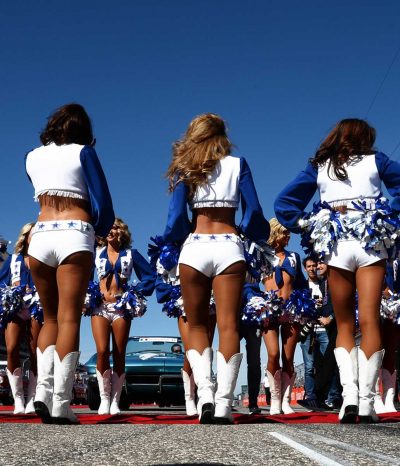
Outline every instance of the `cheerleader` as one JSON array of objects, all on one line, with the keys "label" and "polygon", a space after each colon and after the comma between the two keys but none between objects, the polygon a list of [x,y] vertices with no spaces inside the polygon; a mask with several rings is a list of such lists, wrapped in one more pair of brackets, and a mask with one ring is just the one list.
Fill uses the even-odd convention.
[{"label": "cheerleader", "polygon": [[383,413],[396,412],[394,401],[396,391],[397,375],[395,359],[397,350],[399,349],[400,333],[400,280],[399,271],[400,261],[397,259],[388,263],[387,267],[385,281],[385,289],[383,293],[381,309],[383,347],[385,351],[379,378],[382,385],[382,396],[380,392],[379,379],[377,384],[377,392],[374,401],[374,406],[375,410],[378,414]]},{"label": "cheerleader", "polygon": [[[307,288],[307,283],[302,272],[299,254],[285,250],[289,242],[290,234],[288,230],[280,224],[276,218],[271,218],[270,223],[271,231],[268,243],[275,249],[275,253],[279,260],[279,264],[272,275],[264,277],[263,282],[266,292],[273,292],[277,290],[276,295],[282,299],[281,314],[271,315],[264,328],[263,338],[267,349],[268,359],[266,374],[268,378],[271,395],[270,414],[290,414],[295,412],[290,405],[292,390],[296,374],[294,370],[294,356],[300,329],[299,317],[294,313],[289,312],[291,308],[288,304],[293,290],[302,290]],[[281,346],[279,342],[279,329],[280,330]],[[282,356],[282,368],[279,364]]]},{"label": "cheerleader", "polygon": [[[100,242],[100,247],[96,250],[95,264],[102,296],[102,302],[91,314],[91,325],[97,353],[97,365],[96,370],[101,402],[98,414],[120,415],[119,402],[125,378],[125,356],[132,318],[142,316],[146,309],[145,296],[151,295],[154,289],[155,276],[149,264],[137,250],[131,248],[132,243],[131,234],[127,226],[120,218],[116,218],[112,227],[106,238]],[[132,286],[127,285],[132,275],[134,269],[139,282]],[[113,371],[110,367],[110,351],[109,347],[110,335],[112,336]]]},{"label": "cheerleader", "polygon": [[[183,301],[188,324],[187,350],[186,354],[191,366],[197,387],[199,419],[201,423],[232,423],[231,406],[242,355],[239,351],[239,311],[246,268],[243,244],[238,235],[240,230],[252,241],[267,239],[269,234],[269,226],[263,215],[254,186],[250,170],[244,158],[235,158],[230,155],[232,145],[227,137],[224,121],[218,115],[204,114],[195,118],[190,124],[183,139],[174,144],[172,160],[167,173],[172,194],[167,225],[162,239],[167,243],[184,243],[179,256],[179,270]],[[217,389],[214,394],[214,385],[211,378],[212,352],[209,335],[209,309],[212,290],[215,298],[219,345],[217,356]],[[235,224],[235,212],[241,200],[243,217],[237,230]],[[188,203],[193,213],[193,219],[189,220],[187,209]]]},{"label": "cheerleader", "polygon": [[28,252],[31,272],[44,310],[44,324],[39,334],[37,355],[38,367],[38,378],[34,405],[36,412],[44,422],[63,423],[78,423],[77,419],[70,406],[74,376],[79,357],[79,337],[81,313],[85,295],[92,270],[95,235],[103,236],[107,235],[114,221],[113,207],[106,180],[95,150],[91,122],[84,108],[77,104],[68,104],[58,109],[50,118],[40,137],[42,145],[26,155],[26,170],[35,190],[35,199],[41,205],[37,223],[33,228]]},{"label": "cheerleader", "polygon": [[[384,354],[380,330],[379,311],[387,256],[387,248],[393,246],[400,233],[398,216],[396,212],[400,211],[400,165],[374,149],[375,130],[362,120],[348,119],[339,122],[323,142],[305,169],[279,195],[275,203],[275,211],[278,219],[285,227],[294,232],[302,233],[302,243],[307,249],[325,257],[325,262],[329,265],[328,282],[338,328],[335,353],[343,389],[343,402],[339,415],[340,423],[354,423],[358,417],[363,424],[378,421],[373,405],[375,387]],[[360,347],[356,347],[354,338],[355,318],[355,302],[356,290],[358,294],[359,322],[362,335]],[[310,215],[305,215],[304,210],[318,189],[321,201]],[[394,199],[391,205],[381,195],[382,181]]]},{"label": "cheerleader", "polygon": [[[5,338],[7,353],[7,374],[15,404],[14,414],[28,414],[36,412],[33,404],[36,387],[37,365],[36,357],[37,341],[43,320],[43,315],[29,268],[29,258],[27,254],[31,233],[34,223],[28,223],[22,228],[15,246],[15,250],[12,256],[9,271],[9,292],[20,294],[19,306],[15,310],[9,322],[4,322],[5,330]],[[27,403],[25,408],[25,402],[23,386],[23,372],[20,362],[20,345],[25,336],[27,341],[30,360],[29,380],[28,385]]]}]

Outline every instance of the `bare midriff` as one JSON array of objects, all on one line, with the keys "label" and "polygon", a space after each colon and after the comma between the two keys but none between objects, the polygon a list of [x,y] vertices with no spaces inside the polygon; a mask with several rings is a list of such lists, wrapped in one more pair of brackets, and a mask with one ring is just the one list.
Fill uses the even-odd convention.
[{"label": "bare midriff", "polygon": [[[275,279],[275,273],[268,276],[263,280],[263,284],[266,291],[276,291],[278,296],[282,297],[284,300],[288,299],[292,291],[292,283],[291,285],[292,280],[290,276],[286,271],[282,271],[283,280],[284,284],[280,289],[278,286]],[[282,265],[285,256],[284,252],[276,252],[276,254],[279,258],[279,265]]]},{"label": "bare midriff", "polygon": [[[114,274],[111,274],[101,280],[99,284],[101,293],[103,294],[103,298],[104,302],[108,303],[112,303],[116,302],[118,298],[122,295],[122,289],[118,287]],[[121,284],[127,282],[120,278]]]},{"label": "bare midriff", "polygon": [[90,206],[88,201],[81,199],[72,198],[60,196],[52,196],[44,194],[39,197],[39,201],[41,210],[38,219],[40,221],[63,220],[82,220],[91,223]]},{"label": "bare midriff", "polygon": [[216,207],[207,207],[205,208],[193,209],[193,226],[194,224],[193,232],[201,234],[215,234],[232,233],[237,234],[237,230],[235,224],[235,213],[236,209],[232,208],[222,207],[214,208]]}]

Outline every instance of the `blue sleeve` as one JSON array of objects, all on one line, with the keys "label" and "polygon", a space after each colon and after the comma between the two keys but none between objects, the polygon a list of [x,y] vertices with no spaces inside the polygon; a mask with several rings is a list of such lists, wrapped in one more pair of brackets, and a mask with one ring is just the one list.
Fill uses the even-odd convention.
[{"label": "blue sleeve", "polygon": [[269,223],[264,217],[261,205],[260,205],[250,169],[245,159],[241,157],[239,187],[241,197],[242,219],[239,228],[249,239],[256,242],[264,240],[264,241],[268,240],[270,232],[270,227]]},{"label": "blue sleeve", "polygon": [[274,207],[276,216],[279,222],[289,230],[295,233],[299,233],[301,230],[298,224],[299,219],[303,216],[304,210],[311,200],[317,189],[317,169],[309,163],[305,170],[301,171],[294,180],[285,187],[275,200]]},{"label": "blue sleeve", "polygon": [[384,153],[378,152],[375,156],[376,165],[378,170],[379,175],[381,179],[385,185],[390,195],[394,198],[391,203],[392,208],[396,210],[396,211],[400,211],[400,163],[396,161],[389,159]]},{"label": "blue sleeve", "polygon": [[115,219],[112,201],[107,182],[99,160],[95,151],[92,146],[84,146],[80,155],[80,159],[86,184],[87,184],[88,191],[91,208],[91,214],[94,228],[96,235],[104,237],[109,233]]},{"label": "blue sleeve", "polygon": [[163,238],[166,243],[173,242],[179,242],[184,241],[190,232],[191,232],[192,226],[188,216],[187,206],[188,194],[188,188],[186,184],[182,182],[177,182],[170,201],[168,215],[167,224],[163,236]]},{"label": "blue sleeve", "polygon": [[156,275],[152,269],[149,263],[136,249],[132,249],[132,255],[133,267],[137,276],[140,282],[134,287],[137,291],[146,296],[150,296],[154,291]]},{"label": "blue sleeve", "polygon": [[162,278],[159,275],[156,279],[155,284],[156,298],[158,303],[163,303],[167,302],[170,298],[171,290],[171,285],[164,282]]},{"label": "blue sleeve", "polygon": [[0,265],[2,265],[0,269],[0,288],[3,288],[11,285],[11,268],[10,270],[12,256],[11,253],[3,263],[0,263]]}]

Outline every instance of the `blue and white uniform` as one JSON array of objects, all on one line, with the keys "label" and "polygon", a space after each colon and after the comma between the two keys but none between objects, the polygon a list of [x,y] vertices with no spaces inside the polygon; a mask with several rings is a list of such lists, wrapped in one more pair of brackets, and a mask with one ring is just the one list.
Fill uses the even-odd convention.
[{"label": "blue and white uniform", "polygon": [[2,286],[0,290],[1,295],[0,314],[0,327],[4,328],[13,318],[18,317],[23,320],[29,320],[31,317],[43,324],[43,310],[41,306],[39,296],[34,285],[31,273],[25,262],[23,254],[12,254],[7,273],[3,270]]},{"label": "blue and white uniform", "polygon": [[26,157],[26,172],[35,189],[35,200],[38,201],[41,195],[56,196],[85,200],[89,203],[92,220],[92,224],[79,220],[75,220],[38,222],[32,230],[32,237],[29,248],[29,254],[49,266],[56,267],[62,263],[65,258],[75,252],[84,251],[94,252],[95,235],[106,236],[111,228],[115,217],[111,198],[106,180],[99,160],[93,147],[76,144],[59,145],[51,143],[40,147],[28,153]]},{"label": "blue and white uniform", "polygon": [[[210,278],[219,274],[232,264],[239,261],[256,262],[267,268],[267,263],[260,258],[264,250],[270,253],[265,244],[269,236],[270,227],[263,214],[255,188],[251,172],[246,160],[228,155],[218,161],[215,170],[209,175],[206,183],[197,187],[193,196],[189,197],[189,188],[182,180],[176,184],[170,203],[166,228],[162,237],[152,238],[158,247],[150,246],[149,254],[152,258],[151,263],[158,273],[156,288],[158,302],[164,303],[163,311],[169,316],[178,317],[184,315],[179,278],[178,263],[190,265]],[[225,207],[238,209],[240,204],[242,211],[242,218],[238,228],[239,233],[247,238],[244,242],[237,234],[202,234],[192,233],[193,226],[188,214],[188,207],[192,210],[203,208],[216,208]],[[210,302],[210,313],[215,312],[215,304]]]},{"label": "blue and white uniform", "polygon": [[[397,213],[400,209],[400,164],[389,159],[384,153],[379,153],[354,157],[344,166],[349,178],[343,182],[335,178],[332,167],[329,171],[329,162],[315,168],[311,163],[280,193],[275,202],[275,212],[280,223],[293,232],[303,234],[302,244],[308,252],[313,252],[324,258],[329,265],[352,271],[388,257],[388,250],[394,246],[400,235],[400,226]],[[307,216],[304,210],[316,192],[320,192],[320,202],[314,205],[314,211]],[[382,181],[393,198],[391,205],[382,195]]]},{"label": "blue and white uniform", "polygon": [[[117,301],[111,303],[103,301],[98,303],[97,307],[87,314],[92,316],[97,315],[103,316],[111,322],[121,317],[128,318],[140,317],[145,313],[147,308],[145,296],[150,296],[154,290],[156,276],[146,259],[135,249],[129,249],[121,250],[117,259],[113,267],[108,257],[106,245],[96,250],[95,267],[99,281],[111,275],[115,277],[115,280],[118,287],[122,291],[121,295],[116,296]],[[133,269],[139,281],[131,285],[127,285],[132,275]],[[87,295],[86,305],[92,300]]]}]

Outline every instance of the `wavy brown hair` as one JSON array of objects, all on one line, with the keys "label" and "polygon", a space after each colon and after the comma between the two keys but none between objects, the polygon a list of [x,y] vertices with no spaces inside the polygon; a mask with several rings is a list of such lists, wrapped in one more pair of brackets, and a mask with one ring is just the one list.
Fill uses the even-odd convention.
[{"label": "wavy brown hair", "polygon": [[277,249],[282,246],[283,239],[287,237],[288,231],[276,218],[272,218],[269,220],[270,228],[270,234],[267,242],[272,248]]},{"label": "wavy brown hair", "polygon": [[[113,225],[117,225],[119,228],[119,241],[120,249],[127,249],[131,248],[132,244],[132,238],[131,233],[127,224],[120,218],[116,217],[114,221]],[[106,237],[97,237],[97,242],[99,247],[107,246],[107,241]]]},{"label": "wavy brown hair", "polygon": [[360,119],[345,119],[337,123],[318,149],[314,157],[310,160],[313,166],[316,167],[323,165],[328,161],[328,175],[332,168],[336,178],[341,181],[347,180],[348,176],[344,164],[364,155],[368,155],[375,152],[373,147],[376,136],[376,130],[365,121]]},{"label": "wavy brown hair", "polygon": [[20,254],[27,255],[28,245],[28,239],[32,229],[35,224],[31,222],[26,224],[21,228],[18,239],[17,240],[15,245],[14,252],[16,254]]},{"label": "wavy brown hair", "polygon": [[40,135],[40,139],[43,145],[54,143],[58,145],[70,144],[74,143],[84,145],[91,145],[94,141],[91,121],[83,106],[75,103],[70,103],[58,108],[48,119],[47,125]]},{"label": "wavy brown hair", "polygon": [[173,191],[177,183],[182,181],[189,187],[190,195],[194,194],[196,187],[205,183],[209,174],[213,172],[218,161],[231,153],[232,145],[228,138],[224,120],[219,115],[208,113],[195,117],[190,123],[183,138],[177,141],[173,145],[173,151],[172,160],[166,175],[169,180],[169,190]]}]

